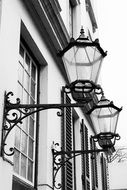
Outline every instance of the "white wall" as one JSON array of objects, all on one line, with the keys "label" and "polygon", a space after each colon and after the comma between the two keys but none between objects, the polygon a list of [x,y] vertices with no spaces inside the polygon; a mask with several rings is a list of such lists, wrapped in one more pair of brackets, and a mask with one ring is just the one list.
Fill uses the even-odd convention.
[{"label": "white wall", "polygon": [[127,161],[120,162],[114,161],[111,163],[109,163],[109,179],[110,189],[127,189]]},{"label": "white wall", "polygon": [[[2,12],[1,16],[0,37],[0,86],[0,133],[0,137],[1,138],[1,134],[3,118],[2,112],[3,114],[4,92],[7,91],[12,91],[16,92],[17,80],[16,82],[17,76],[17,61],[18,57],[19,37],[20,25],[19,21],[19,17],[17,17],[17,5],[14,0],[14,4],[10,1],[6,0],[2,1]],[[0,159],[0,179],[1,189],[10,190],[11,190],[12,186],[12,165],[1,158]],[[11,144],[9,145],[13,144],[13,138],[11,140]],[[0,138],[0,143],[1,141],[2,140]]]}]

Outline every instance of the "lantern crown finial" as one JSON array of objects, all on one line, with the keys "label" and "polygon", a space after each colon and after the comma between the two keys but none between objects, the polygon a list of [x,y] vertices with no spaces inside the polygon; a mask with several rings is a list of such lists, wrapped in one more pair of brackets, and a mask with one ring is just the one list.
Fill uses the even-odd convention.
[{"label": "lantern crown finial", "polygon": [[83,26],[82,25],[80,32],[80,36],[85,36],[85,34]]},{"label": "lantern crown finial", "polygon": [[83,26],[82,25],[80,32],[80,36],[76,39],[79,40],[89,40],[88,35],[86,38],[85,34]]}]

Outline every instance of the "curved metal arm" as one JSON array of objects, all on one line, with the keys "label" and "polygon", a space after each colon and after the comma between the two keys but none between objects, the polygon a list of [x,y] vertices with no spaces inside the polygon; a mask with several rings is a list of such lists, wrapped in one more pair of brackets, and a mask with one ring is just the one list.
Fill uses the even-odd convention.
[{"label": "curved metal arm", "polygon": [[[20,99],[18,98],[16,99],[16,103],[11,103],[10,98],[10,96],[13,96],[13,93],[11,92],[7,92],[9,93],[5,93],[4,104],[3,124],[2,133],[1,151],[1,156],[4,156],[5,153],[8,156],[10,156],[14,154],[14,148],[12,147],[9,148],[9,152],[8,152],[5,150],[6,142],[8,136],[13,128],[19,123],[21,124],[22,122],[22,120],[31,115],[38,112],[49,109],[58,109],[62,110],[65,107],[84,107],[84,102],[83,104],[79,103],[69,104],[20,104]],[[61,116],[61,114],[59,113],[56,114],[59,116]],[[87,103],[87,98],[86,101]]]},{"label": "curved metal arm", "polygon": [[62,169],[66,164],[70,160],[74,158],[83,154],[89,154],[102,152],[106,152],[109,150],[107,149],[97,149],[91,150],[93,149],[89,150],[78,150],[66,151],[60,150],[62,151],[58,151],[57,148],[59,145],[59,143],[54,143],[54,141],[52,146],[53,162],[53,188],[60,189],[62,188],[62,184],[59,182],[56,181],[60,179],[59,178],[57,175],[59,173],[60,169]]}]

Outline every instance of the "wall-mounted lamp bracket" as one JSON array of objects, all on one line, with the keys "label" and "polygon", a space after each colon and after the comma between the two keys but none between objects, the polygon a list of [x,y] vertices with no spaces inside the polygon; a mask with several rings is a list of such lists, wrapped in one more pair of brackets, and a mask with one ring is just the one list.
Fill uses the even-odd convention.
[{"label": "wall-mounted lamp bracket", "polygon": [[108,152],[108,149],[99,149],[83,150],[77,150],[65,151],[61,150],[59,151],[57,150],[59,146],[59,143],[54,143],[54,141],[52,146],[53,162],[53,189],[60,189],[62,188],[62,184],[58,182],[60,179],[59,175],[57,175],[61,170],[64,166],[65,167],[69,160],[73,159],[74,158],[83,154],[90,154],[102,152]]},{"label": "wall-mounted lamp bracket", "polygon": [[[12,156],[14,153],[14,148],[9,148],[9,150],[6,150],[5,148],[7,144],[6,143],[7,138],[11,131],[17,124],[21,124],[23,120],[24,119],[29,116],[33,114],[44,110],[51,109],[59,109],[62,111],[63,108],[72,107],[84,107],[86,102],[87,104],[90,100],[89,98],[87,99],[86,97],[85,102],[81,103],[65,104],[21,104],[19,98],[17,98],[15,103],[12,103],[10,99],[11,96],[13,96],[13,92],[7,92],[9,93],[5,93],[4,102],[3,119],[2,137],[1,148],[1,156],[4,157],[4,154],[8,156]],[[58,116],[60,115],[58,112]]]}]

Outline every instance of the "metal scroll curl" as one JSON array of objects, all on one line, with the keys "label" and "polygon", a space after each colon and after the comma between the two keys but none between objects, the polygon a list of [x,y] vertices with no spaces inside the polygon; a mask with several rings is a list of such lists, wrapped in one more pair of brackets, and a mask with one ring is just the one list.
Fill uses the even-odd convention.
[{"label": "metal scroll curl", "polygon": [[62,183],[59,182],[61,178],[60,176],[60,172],[63,167],[65,167],[69,160],[73,159],[73,158],[78,156],[81,155],[81,152],[77,153],[73,153],[73,155],[70,151],[70,153],[63,151],[58,151],[59,145],[59,143],[54,143],[54,141],[52,146],[53,160],[53,188],[57,189],[61,189],[62,187]]},{"label": "metal scroll curl", "polygon": [[[10,96],[13,96],[13,94],[14,93],[10,92],[6,94],[5,93],[4,107],[4,111],[3,116],[4,120],[3,120],[2,137],[1,152],[1,156],[4,156],[4,154],[8,156],[12,156],[14,153],[14,149],[13,147],[7,148],[8,147],[6,141],[8,136],[10,132],[14,127],[15,126],[19,123],[22,124],[22,120],[26,117],[31,114],[31,112],[33,113],[34,112],[29,109],[22,108],[22,109],[17,107],[20,105],[20,100],[21,99],[17,98],[15,103],[11,103]],[[12,106],[17,106],[16,108]]]},{"label": "metal scroll curl", "polygon": [[6,142],[7,140],[7,138],[13,128],[18,124],[22,124],[22,120],[29,116],[30,115],[34,114],[38,110],[34,108],[29,107],[31,108],[20,107],[20,100],[21,99],[17,98],[15,103],[11,103],[10,96],[13,96],[13,94],[14,93],[10,92],[6,94],[5,93],[4,108],[4,114],[3,118],[4,118],[3,122],[2,135],[1,152],[1,156],[4,156],[4,154],[8,156],[12,156],[14,153],[14,149],[13,147],[7,148],[8,147]]},{"label": "metal scroll curl", "polygon": [[60,170],[63,165],[62,162],[61,155],[56,155],[54,154],[58,151],[56,150],[59,145],[59,143],[55,143],[54,145],[54,141],[52,146],[53,160],[53,187],[57,189],[61,189],[62,188],[62,184],[57,182],[58,180],[55,179],[59,176],[56,174],[58,174]]}]

